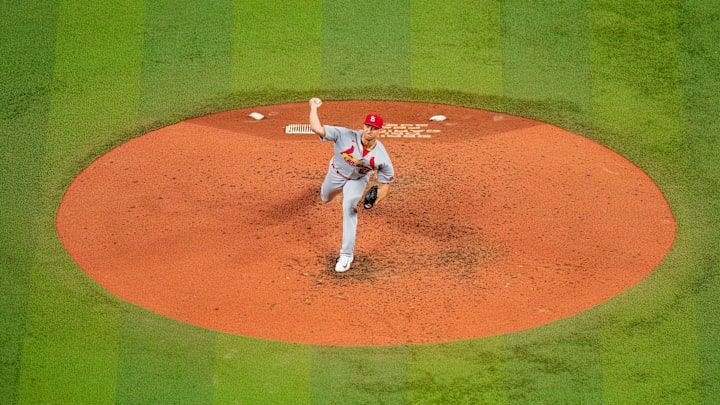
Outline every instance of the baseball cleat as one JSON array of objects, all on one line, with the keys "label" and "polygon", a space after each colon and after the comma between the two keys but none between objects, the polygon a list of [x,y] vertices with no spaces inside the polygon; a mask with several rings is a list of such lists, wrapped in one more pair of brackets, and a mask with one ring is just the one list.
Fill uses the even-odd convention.
[{"label": "baseball cleat", "polygon": [[341,255],[338,259],[335,267],[335,271],[338,272],[344,272],[348,270],[353,260],[353,256],[349,256]]}]

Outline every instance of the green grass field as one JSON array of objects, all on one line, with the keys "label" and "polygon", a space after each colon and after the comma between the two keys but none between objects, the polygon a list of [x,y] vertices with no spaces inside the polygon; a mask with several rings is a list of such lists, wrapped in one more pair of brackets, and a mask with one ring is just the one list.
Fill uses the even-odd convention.
[{"label": "green grass field", "polygon": [[[167,1],[5,0],[0,7],[1,254],[0,259],[0,404],[138,404],[453,403],[711,404],[720,402],[720,54],[720,3],[714,0],[470,1],[308,1],[285,2],[216,0],[212,2]],[[676,243],[664,262],[646,280],[617,297],[577,316],[523,332],[453,343],[383,347],[325,347],[266,341],[209,331],[163,318],[113,297],[83,273],[67,255],[55,234],[54,219],[64,191],[76,174],[105,151],[147,131],[190,117],[234,108],[305,100],[316,95],[326,99],[378,99],[437,102],[505,112],[552,123],[605,144],[642,167],[664,191],[679,224]]]}]

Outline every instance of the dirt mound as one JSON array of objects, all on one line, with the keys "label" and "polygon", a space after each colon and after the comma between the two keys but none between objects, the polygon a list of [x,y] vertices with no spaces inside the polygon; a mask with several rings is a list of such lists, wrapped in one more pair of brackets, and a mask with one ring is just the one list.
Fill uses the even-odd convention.
[{"label": "dirt mound", "polygon": [[[366,113],[377,112],[388,123],[382,139],[393,159],[398,177],[387,199],[371,211],[360,210],[356,259],[349,273],[336,274],[333,269],[341,238],[341,211],[338,204],[321,204],[318,193],[333,147],[311,135],[284,134],[285,124],[307,123],[307,103],[267,106],[231,111],[185,121],[147,134],[123,144],[93,162],[70,184],[57,215],[57,230],[65,248],[83,270],[116,296],[168,317],[215,330],[273,340],[332,345],[384,345],[449,341],[523,330],[567,317],[596,305],[640,282],[661,262],[675,240],[676,224],[665,198],[649,177],[622,156],[585,138],[544,123],[492,112],[443,105],[391,102],[326,102],[320,112],[323,123],[359,128]],[[428,118],[439,113],[449,118],[441,123]],[[266,116],[260,121],[248,116],[254,110]]]}]

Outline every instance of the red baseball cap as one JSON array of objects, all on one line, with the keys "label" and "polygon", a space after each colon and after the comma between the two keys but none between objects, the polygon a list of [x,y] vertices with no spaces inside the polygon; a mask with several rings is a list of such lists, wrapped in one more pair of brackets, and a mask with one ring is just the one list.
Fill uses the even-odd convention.
[{"label": "red baseball cap", "polygon": [[380,129],[383,127],[384,122],[382,118],[376,114],[368,114],[365,120],[365,124]]}]

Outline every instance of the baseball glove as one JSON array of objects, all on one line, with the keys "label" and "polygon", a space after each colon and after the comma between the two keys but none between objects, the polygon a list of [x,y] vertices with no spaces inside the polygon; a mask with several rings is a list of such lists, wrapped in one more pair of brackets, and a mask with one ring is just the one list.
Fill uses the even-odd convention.
[{"label": "baseball glove", "polygon": [[376,185],[370,188],[365,195],[363,205],[365,209],[371,209],[374,205],[377,199],[377,194],[378,186]]}]

